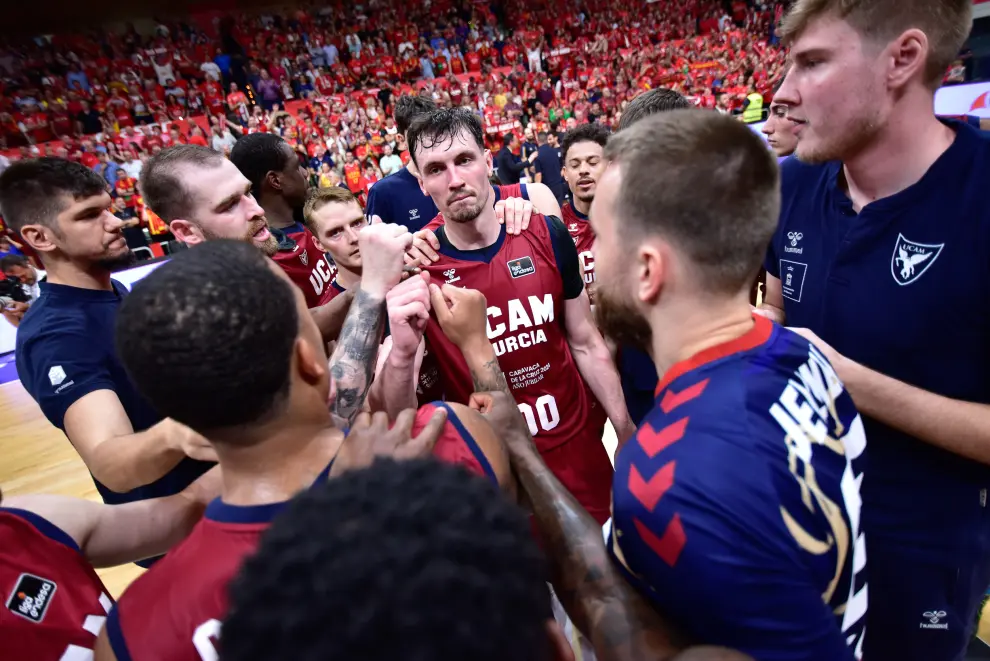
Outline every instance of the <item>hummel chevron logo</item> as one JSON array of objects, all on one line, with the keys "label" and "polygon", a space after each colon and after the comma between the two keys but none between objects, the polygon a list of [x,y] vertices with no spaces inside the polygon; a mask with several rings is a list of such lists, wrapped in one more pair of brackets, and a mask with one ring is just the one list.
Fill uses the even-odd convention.
[{"label": "hummel chevron logo", "polygon": [[701,395],[710,380],[706,379],[685,389],[678,393],[674,393],[673,391],[668,389],[665,393],[660,405],[662,411],[666,414],[675,408]]},{"label": "hummel chevron logo", "polygon": [[648,481],[643,478],[635,466],[631,466],[628,487],[630,492],[648,511],[653,512],[660,500],[673,484],[674,480],[675,462],[671,461],[665,465]]},{"label": "hummel chevron logo", "polygon": [[682,438],[690,417],[685,417],[657,431],[648,423],[644,424],[637,433],[637,441],[651,459],[664,449]]},{"label": "hummel chevron logo", "polygon": [[633,519],[636,530],[645,544],[669,566],[674,567],[686,542],[686,534],[679,515],[675,513],[662,536],[658,537],[652,532],[637,518]]}]

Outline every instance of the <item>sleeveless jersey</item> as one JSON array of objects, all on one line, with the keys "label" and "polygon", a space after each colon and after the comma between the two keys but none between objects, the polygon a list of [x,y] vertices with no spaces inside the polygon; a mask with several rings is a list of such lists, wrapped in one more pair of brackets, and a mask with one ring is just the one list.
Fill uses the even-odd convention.
[{"label": "sleeveless jersey", "polygon": [[58,661],[62,659],[91,659],[93,646],[113,603],[100,579],[75,542],[69,535],[42,517],[23,510],[0,508],[0,598],[4,599],[0,617],[0,648],[4,659],[31,659],[35,661]]},{"label": "sleeveless jersey", "polygon": [[[245,507],[228,505],[217,499],[207,507],[204,517],[195,527],[189,536],[126,590],[107,620],[107,634],[118,661],[216,661],[221,624],[228,609],[227,586],[239,569],[244,558],[253,553],[271,522],[286,506],[287,502]],[[463,465],[470,471],[496,482],[494,471],[479,446],[454,413],[448,409],[448,419],[434,449],[434,455],[444,461]],[[414,435],[423,429],[435,409],[446,404],[435,402],[419,409],[413,427]],[[320,478],[324,479],[331,469],[329,465]]]},{"label": "sleeveless jersey", "polygon": [[595,279],[595,264],[593,250],[595,235],[587,216],[578,211],[569,202],[562,205],[562,219],[568,230],[574,242],[576,248],[584,282],[589,295],[594,303],[593,295]]},{"label": "sleeveless jersey", "polygon": [[866,540],[860,526],[862,468],[866,458],[866,438],[855,405],[826,358],[802,337],[756,316],[754,329],[739,339],[708,349],[670,368],[657,387],[655,408],[616,458],[613,491],[613,529],[608,542],[610,551],[632,581],[694,639],[739,650],[757,659],[823,661],[861,659],[867,608]]},{"label": "sleeveless jersey", "polygon": [[295,242],[295,247],[291,250],[280,250],[273,256],[274,260],[303,292],[308,307],[313,308],[326,304],[336,294],[330,294],[328,290],[335,273],[335,269],[311,232],[301,224],[297,223],[283,230],[286,237]]},{"label": "sleeveless jersey", "polygon": [[[600,440],[605,418],[604,411],[584,382],[571,354],[564,327],[564,291],[547,219],[535,213],[528,230],[517,236],[508,235],[503,228],[488,260],[474,253],[462,253],[441,241],[440,260],[424,267],[436,282],[477,289],[485,294],[488,304],[488,335],[507,380],[540,450],[545,452],[582,434],[597,433]],[[432,315],[426,330],[427,347],[438,367],[438,381],[447,400],[467,403],[473,390],[470,372],[458,348],[447,339]]]}]

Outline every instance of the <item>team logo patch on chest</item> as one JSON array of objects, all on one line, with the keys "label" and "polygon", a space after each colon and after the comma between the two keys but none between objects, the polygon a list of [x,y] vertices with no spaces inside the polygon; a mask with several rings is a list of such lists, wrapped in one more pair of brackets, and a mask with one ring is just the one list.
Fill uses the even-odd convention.
[{"label": "team logo patch on chest", "polygon": [[303,250],[299,255],[300,260],[304,266],[308,266],[308,255],[306,250]]},{"label": "team logo patch on chest", "polygon": [[527,256],[506,262],[511,276],[511,277],[518,278],[535,273],[536,269],[531,257]]},{"label": "team logo patch on chest", "polygon": [[939,256],[945,244],[924,244],[911,241],[899,234],[896,242],[891,260],[891,273],[896,283],[902,286],[910,285],[917,280],[929,269]]},{"label": "team logo patch on chest", "polygon": [[19,578],[7,602],[7,608],[14,614],[39,624],[44,618],[56,590],[57,585],[52,581],[29,574],[23,573]]}]

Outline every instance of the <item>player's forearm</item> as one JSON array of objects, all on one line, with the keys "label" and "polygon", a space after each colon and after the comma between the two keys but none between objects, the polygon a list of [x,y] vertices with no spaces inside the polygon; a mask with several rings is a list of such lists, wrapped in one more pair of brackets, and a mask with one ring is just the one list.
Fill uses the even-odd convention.
[{"label": "player's forearm", "polygon": [[338,343],[330,362],[331,373],[336,382],[337,394],[330,411],[335,415],[351,423],[361,409],[371,386],[386,315],[385,297],[371,294],[359,288],[355,295],[339,337]]},{"label": "player's forearm", "polygon": [[337,296],[330,302],[325,305],[315,308],[311,308],[310,312],[314,321],[319,329],[325,342],[330,342],[338,339],[348,314],[350,306],[354,296],[353,292],[348,291]]},{"label": "player's forearm", "polygon": [[633,427],[624,399],[620,378],[608,348],[601,336],[587,342],[571,345],[572,353],[581,375],[605,410],[622,443],[626,440]]},{"label": "player's forearm", "polygon": [[372,411],[384,411],[393,422],[403,410],[418,408],[416,389],[422,357],[422,352],[418,356],[406,356],[399,354],[393,349],[389,354],[381,370],[374,380],[369,397]]},{"label": "player's forearm", "polygon": [[112,437],[100,443],[84,457],[85,463],[95,479],[112,491],[119,493],[125,493],[137,488],[154,482],[164,476],[183,460],[185,454],[170,443],[165,433],[168,428],[163,422],[141,432]]},{"label": "player's forearm", "polygon": [[473,345],[460,349],[472,376],[473,388],[474,392],[486,392],[503,391],[511,396],[512,394],[504,374],[501,370],[493,347],[487,338],[483,338]]},{"label": "player's forearm", "polygon": [[165,553],[186,537],[203,514],[206,503],[184,492],[172,496],[128,503],[123,505],[103,506],[99,520],[91,533],[81,546],[84,554],[95,567],[108,567],[136,561]]},{"label": "player's forearm", "polygon": [[681,647],[676,641],[670,627],[648,602],[624,579],[609,557],[603,541],[601,528],[552,474],[533,447],[525,453],[512,452],[511,461],[522,488],[528,495],[549,561],[552,583],[558,598],[575,624],[591,641],[597,657],[603,661],[622,661],[646,658],[664,660],[673,657]]},{"label": "player's forearm", "polygon": [[882,374],[844,358],[835,368],[861,413],[868,415],[890,426],[935,446],[981,463],[990,464],[990,405],[952,399],[924,390]]}]

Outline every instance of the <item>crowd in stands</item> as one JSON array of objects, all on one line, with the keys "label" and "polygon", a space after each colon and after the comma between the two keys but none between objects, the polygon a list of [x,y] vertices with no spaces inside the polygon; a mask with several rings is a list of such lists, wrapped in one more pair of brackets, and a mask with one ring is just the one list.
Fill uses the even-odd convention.
[{"label": "crowd in stands", "polygon": [[438,0],[420,5],[374,0],[370,3],[249,16],[215,16],[185,23],[159,24],[153,34],[141,35],[135,29],[39,38],[0,50],[0,144],[12,158],[46,155],[69,157],[99,171],[122,200],[120,209],[131,209],[156,234],[166,229],[145,217],[135,186],[143,160],[169,144],[188,142],[228,152],[239,135],[261,131],[277,132],[306,156],[314,185],[345,185],[357,194],[409,161],[408,150],[391,117],[391,102],[398,94],[428,94],[441,106],[469,106],[482,116],[493,148],[501,147],[503,135],[516,132],[522,149],[535,149],[535,132],[563,130],[591,120],[615,127],[626,104],[639,92],[659,85],[678,90],[699,106],[737,112],[754,91],[768,98],[784,63],[784,51],[773,44],[772,27],[780,5],[721,1],[536,3],[507,0],[489,5],[461,0]]}]

